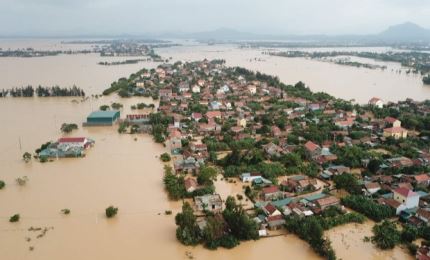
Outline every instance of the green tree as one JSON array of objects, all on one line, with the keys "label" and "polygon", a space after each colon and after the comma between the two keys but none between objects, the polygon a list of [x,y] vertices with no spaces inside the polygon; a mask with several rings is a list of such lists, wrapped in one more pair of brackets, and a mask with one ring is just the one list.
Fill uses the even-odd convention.
[{"label": "green tree", "polygon": [[185,245],[195,245],[199,243],[201,239],[200,232],[199,228],[196,221],[196,218],[193,213],[193,210],[188,202],[185,202],[182,207],[182,212],[177,214],[175,217],[175,221],[177,226],[176,232],[176,236],[179,241]]},{"label": "green tree", "polygon": [[171,167],[165,164],[164,171],[165,174],[163,180],[165,187],[168,192],[170,198],[176,200],[185,197],[186,192],[184,184],[184,179],[182,176],[178,176],[174,175]]},{"label": "green tree", "polygon": [[67,124],[69,123],[63,123],[60,129],[63,133],[69,133],[73,131],[74,130],[78,129],[78,125],[73,123]]},{"label": "green tree", "polygon": [[118,211],[118,208],[113,206],[108,206],[110,207],[106,208],[105,213],[107,218],[111,218],[117,215]]},{"label": "green tree", "polygon": [[0,181],[0,190],[4,188],[5,186],[5,182],[1,180]]},{"label": "green tree", "polygon": [[201,185],[211,185],[213,184],[213,180],[215,179],[217,175],[217,171],[215,168],[208,166],[202,166],[201,168],[200,166],[200,171],[197,178],[197,182]]},{"label": "green tree", "polygon": [[23,159],[26,163],[30,161],[31,159],[31,154],[27,152],[26,151],[23,155]]},{"label": "green tree", "polygon": [[103,105],[99,107],[100,110],[105,111],[110,109],[111,108],[107,105]]},{"label": "green tree", "polygon": [[361,213],[375,221],[381,221],[381,220],[395,216],[395,211],[390,207],[386,205],[381,205],[366,197],[361,195],[350,195],[341,199],[343,205]]},{"label": "green tree", "polygon": [[361,189],[357,179],[351,174],[347,173],[342,173],[344,174],[334,176],[333,180],[337,189],[343,189],[347,191],[352,194],[359,194],[361,193]]},{"label": "green tree", "polygon": [[259,238],[258,233],[258,228],[256,222],[251,219],[246,213],[242,206],[236,203],[234,197],[229,196],[227,199],[225,205],[227,206],[223,212],[223,216],[233,236],[240,240],[249,240],[253,239],[255,240]]},{"label": "green tree", "polygon": [[18,214],[14,214],[16,215],[11,216],[9,220],[9,222],[13,223],[14,222],[18,222],[20,219],[20,215]]},{"label": "green tree", "polygon": [[171,159],[170,155],[168,153],[164,153],[160,155],[160,160],[164,162],[169,162]]},{"label": "green tree", "polygon": [[207,217],[206,222],[206,226],[203,231],[202,236],[206,247],[210,249],[215,249],[219,246],[221,245],[221,239],[226,233],[226,225],[222,217],[222,215],[218,214],[219,215],[211,216]]},{"label": "green tree", "polygon": [[112,109],[118,110],[122,108],[124,106],[120,103],[112,103],[111,105]]},{"label": "green tree", "polygon": [[402,231],[401,234],[401,238],[402,242],[406,243],[410,243],[417,239],[418,235],[418,229],[415,227],[410,225],[406,225]]},{"label": "green tree", "polygon": [[373,234],[374,234],[371,239],[372,241],[378,248],[383,249],[391,249],[395,247],[400,241],[400,233],[397,229],[395,223],[390,222],[386,220],[385,220],[380,224],[376,224],[372,229]]}]

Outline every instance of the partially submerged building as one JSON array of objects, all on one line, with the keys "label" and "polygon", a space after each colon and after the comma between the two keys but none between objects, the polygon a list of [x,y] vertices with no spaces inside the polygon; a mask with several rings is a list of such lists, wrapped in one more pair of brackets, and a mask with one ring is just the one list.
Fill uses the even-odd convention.
[{"label": "partially submerged building", "polygon": [[56,142],[50,144],[43,150],[39,152],[39,158],[55,158],[76,157],[81,157],[85,156],[84,150],[92,146],[95,142],[89,138],[83,137],[70,137],[65,138],[61,138]]},{"label": "partially submerged building", "polygon": [[194,199],[196,206],[197,210],[201,211],[206,210],[215,212],[223,210],[222,209],[222,200],[219,194],[210,194],[208,195],[198,196],[194,197]]},{"label": "partially submerged building", "polygon": [[95,111],[90,114],[87,118],[87,121],[82,125],[85,126],[108,126],[112,125],[118,121],[120,117],[120,111],[116,110],[108,110],[106,111]]}]

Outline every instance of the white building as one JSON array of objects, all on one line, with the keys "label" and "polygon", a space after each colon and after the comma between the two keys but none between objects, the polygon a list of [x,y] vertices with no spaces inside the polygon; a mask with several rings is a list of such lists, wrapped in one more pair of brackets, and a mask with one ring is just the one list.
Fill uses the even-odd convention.
[{"label": "white building", "polygon": [[384,104],[384,103],[380,98],[374,97],[371,99],[370,99],[368,104],[374,106],[378,107],[379,108],[383,108]]},{"label": "white building", "polygon": [[401,204],[396,210],[396,214],[400,214],[401,211],[407,209],[417,208],[419,204],[419,194],[410,190],[406,188],[398,188],[394,190],[394,197],[393,195],[394,200],[395,200]]},{"label": "white building", "polygon": [[256,179],[258,179],[262,177],[261,174],[257,173],[242,173],[240,176],[242,182],[251,182]]}]

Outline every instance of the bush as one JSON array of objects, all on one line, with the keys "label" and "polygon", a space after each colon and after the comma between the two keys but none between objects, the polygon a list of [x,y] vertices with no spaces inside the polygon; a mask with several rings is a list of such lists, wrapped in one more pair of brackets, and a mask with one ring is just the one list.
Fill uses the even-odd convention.
[{"label": "bush", "polygon": [[406,243],[410,243],[416,239],[418,235],[418,229],[410,225],[406,225],[402,231],[401,234],[401,238],[402,242]]},{"label": "bush", "polygon": [[70,123],[72,124],[63,123],[60,129],[61,131],[65,133],[69,133],[73,131],[74,130],[78,129],[78,125],[76,124]]},{"label": "bush", "polygon": [[110,207],[106,208],[105,213],[107,218],[111,218],[115,216],[116,214],[117,216],[118,208],[112,206],[108,206]]},{"label": "bush", "polygon": [[5,186],[5,182],[1,180],[0,181],[0,190],[4,188]]},{"label": "bush", "polygon": [[66,215],[70,214],[71,210],[70,212],[70,209],[69,209],[65,208],[67,209],[62,209],[61,212],[65,215]]},{"label": "bush", "polygon": [[23,159],[25,162],[29,162],[31,159],[31,154],[27,152],[26,151],[23,155]]},{"label": "bush", "polygon": [[372,241],[378,248],[383,249],[391,249],[395,247],[399,242],[400,244],[400,233],[397,229],[395,224],[386,220],[385,220],[380,224],[376,224],[373,228],[372,230],[374,235],[372,237]]},{"label": "bush", "polygon": [[28,177],[26,176],[22,176],[24,177],[20,177],[16,179],[16,181],[19,186],[23,186],[26,185],[27,181],[28,181]]},{"label": "bush", "polygon": [[16,215],[11,216],[9,220],[9,222],[14,223],[14,222],[18,222],[20,219],[20,215],[18,214],[14,214]]},{"label": "bush", "polygon": [[112,108],[118,110],[122,108],[124,106],[120,103],[113,103],[111,106]]},{"label": "bush", "polygon": [[169,162],[171,159],[171,157],[168,153],[164,153],[160,155],[160,160],[164,162]]},{"label": "bush", "polygon": [[105,111],[110,109],[111,108],[107,105],[103,105],[99,107],[100,110]]}]

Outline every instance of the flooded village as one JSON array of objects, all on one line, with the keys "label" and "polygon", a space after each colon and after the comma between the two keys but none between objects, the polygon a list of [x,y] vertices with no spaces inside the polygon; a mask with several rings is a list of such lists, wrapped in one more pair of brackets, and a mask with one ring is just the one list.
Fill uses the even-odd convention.
[{"label": "flooded village", "polygon": [[[19,120],[9,112],[2,120],[1,180],[5,184],[0,191],[0,244],[5,245],[0,251],[7,259],[96,259],[100,258],[259,259],[270,251],[274,259],[289,257],[297,259],[362,259],[364,249],[367,259],[411,259],[428,255],[429,226],[429,165],[428,114],[430,107],[427,101],[404,100],[392,103],[382,96],[370,98],[362,105],[320,92],[313,92],[303,82],[289,86],[274,76],[230,65],[220,59],[179,62],[174,59],[166,63],[140,64],[131,75],[117,79],[107,88],[82,96],[25,98],[8,96],[0,99],[0,109],[19,111]],[[108,218],[106,208],[117,208],[116,216]],[[17,221],[9,222],[15,214],[19,216]]]}]

